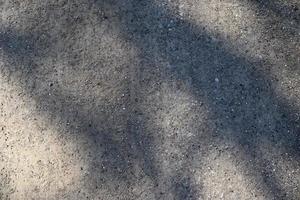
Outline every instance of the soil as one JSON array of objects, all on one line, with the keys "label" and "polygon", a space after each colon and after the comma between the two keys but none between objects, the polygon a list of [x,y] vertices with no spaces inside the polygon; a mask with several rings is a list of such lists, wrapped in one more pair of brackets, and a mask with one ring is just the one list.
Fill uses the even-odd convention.
[{"label": "soil", "polygon": [[192,0],[72,0],[41,1],[35,0],[0,0],[1,19],[0,26],[0,199],[24,200],[31,199],[78,199],[129,200],[133,199],[150,200],[154,199],[171,200],[221,199],[266,200],[300,199],[300,115],[300,2],[296,0],[204,0],[200,1]]}]

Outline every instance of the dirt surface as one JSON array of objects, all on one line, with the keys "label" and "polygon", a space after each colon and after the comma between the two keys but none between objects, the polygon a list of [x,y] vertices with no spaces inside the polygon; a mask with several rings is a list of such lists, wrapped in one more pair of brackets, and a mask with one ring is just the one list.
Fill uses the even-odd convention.
[{"label": "dirt surface", "polygon": [[300,199],[300,54],[300,2],[296,0],[172,0],[54,0],[0,0],[1,19],[0,26],[0,199],[27,200],[57,199],[150,200],[154,199],[173,200],[219,199],[268,200]]}]

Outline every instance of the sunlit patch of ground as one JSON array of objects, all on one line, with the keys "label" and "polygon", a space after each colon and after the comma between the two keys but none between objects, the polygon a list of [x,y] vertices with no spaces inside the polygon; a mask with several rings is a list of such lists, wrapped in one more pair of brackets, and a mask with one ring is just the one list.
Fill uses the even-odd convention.
[{"label": "sunlit patch of ground", "polygon": [[70,192],[79,186],[78,183],[83,176],[81,168],[87,166],[78,157],[70,152],[76,152],[76,145],[58,130],[56,126],[50,123],[48,119],[40,115],[35,112],[36,103],[25,94],[19,90],[19,88],[13,84],[13,80],[9,83],[1,76],[1,94],[0,98],[1,104],[1,135],[0,139],[1,145],[1,174],[9,178],[1,192],[6,187],[11,188],[11,192],[7,194],[3,194],[3,199],[7,195],[12,199],[26,199],[30,198],[45,199],[54,199],[60,191]]},{"label": "sunlit patch of ground", "polygon": [[[285,197],[297,199],[299,191],[294,185],[299,185],[299,169],[297,157],[287,150],[290,144],[284,140],[270,141],[276,124],[286,126],[286,132],[293,131],[288,124],[291,118],[284,119],[280,106],[294,113],[299,109],[299,79],[297,74],[299,42],[296,26],[297,20],[280,19],[282,14],[249,1],[192,1],[96,1],[78,1],[8,2],[3,3],[0,39],[1,56],[0,102],[1,182],[0,195],[14,199],[81,199],[86,198],[117,199],[267,199],[288,193]],[[202,34],[203,38],[197,38],[197,34]],[[295,140],[295,133],[289,137]],[[254,69],[244,69],[252,65]],[[262,86],[263,82],[271,85]],[[295,114],[295,121],[300,118]],[[280,132],[278,138],[285,134]]]},{"label": "sunlit patch of ground", "polygon": [[259,192],[249,177],[245,177],[243,170],[238,167],[235,162],[233,156],[228,153],[224,153],[220,156],[214,152],[213,152],[205,158],[203,158],[203,162],[207,169],[203,169],[196,172],[196,178],[198,182],[202,182],[203,186],[202,190],[204,195],[204,199],[252,199],[260,199],[262,200],[267,198],[263,196],[263,193]]}]

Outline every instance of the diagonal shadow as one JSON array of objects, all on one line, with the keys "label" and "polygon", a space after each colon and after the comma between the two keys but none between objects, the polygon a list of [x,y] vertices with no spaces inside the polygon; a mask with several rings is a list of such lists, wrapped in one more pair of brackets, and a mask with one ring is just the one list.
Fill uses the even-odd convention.
[{"label": "diagonal shadow", "polygon": [[[222,41],[216,41],[200,27],[195,27],[187,21],[183,20],[170,10],[163,7],[159,7],[152,2],[134,1],[128,1],[124,8],[124,3],[114,2],[113,5],[105,1],[99,1],[95,4],[100,7],[111,8],[110,12],[115,13],[120,20],[120,30],[126,40],[132,42],[141,50],[140,59],[144,61],[139,70],[140,76],[138,80],[141,89],[149,87],[149,82],[144,83],[141,79],[149,77],[149,73],[156,74],[160,77],[172,80],[182,80],[190,84],[190,88],[199,99],[206,99],[205,104],[209,105],[213,127],[214,136],[216,141],[226,141],[235,144],[240,153],[237,154],[237,159],[243,160],[247,168],[258,180],[261,175],[265,181],[259,185],[277,198],[283,198],[287,195],[277,182],[273,172],[268,167],[268,160],[261,159],[258,141],[264,139],[271,141],[272,145],[285,149],[298,164],[299,158],[299,145],[298,122],[294,115],[296,109],[287,105],[283,97],[277,97],[272,88],[272,77],[268,77],[267,73],[262,66],[268,65],[268,63],[252,62],[229,52]],[[107,121],[103,118],[99,119],[100,112],[90,119],[89,110],[84,110],[81,105],[65,99],[76,99],[76,97],[66,96],[64,91],[57,89],[52,97],[45,102],[46,96],[38,96],[37,100],[50,116],[58,116],[62,119],[67,119],[75,125],[68,128],[77,130],[75,124],[79,124],[84,135],[95,141],[94,146],[90,148],[99,156],[105,156],[109,163],[105,164],[110,171],[103,173],[110,177],[115,176],[119,180],[129,179],[132,175],[131,166],[126,164],[128,159],[134,162],[141,162],[146,174],[155,180],[159,173],[156,164],[152,164],[151,148],[152,144],[151,134],[145,133],[142,127],[138,127],[140,132],[134,131],[136,113],[132,110],[128,116],[120,115],[119,119],[124,118],[128,120],[126,129],[122,134],[126,135],[122,141],[114,140],[110,133],[119,131],[113,130],[115,121]],[[34,40],[22,39],[26,38],[35,38],[31,36],[19,36],[15,33],[3,34],[0,47],[14,59],[19,59],[23,63],[35,63],[31,57],[40,56],[33,47],[37,45]],[[172,68],[163,69],[163,75],[157,73],[152,61],[157,55],[157,50],[161,57],[167,60]],[[23,73],[24,66],[12,71],[22,71],[24,80],[28,79],[33,80],[39,76],[30,67],[31,73]],[[196,136],[190,145],[188,152],[192,154],[197,153],[198,149],[192,149],[193,144],[198,144],[200,139]],[[95,128],[91,121],[100,124],[108,124],[107,128],[99,131],[99,126]],[[106,116],[114,109],[114,105],[109,105],[103,110],[107,109]],[[57,110],[52,101],[66,109],[62,111]],[[95,170],[99,164],[96,159],[90,170]],[[129,107],[136,103],[129,99],[125,100]],[[25,87],[34,96],[31,85],[27,87],[25,82]],[[185,193],[191,193],[194,189],[189,186]],[[186,198],[181,191],[178,199]],[[182,185],[180,181],[175,184],[175,188]],[[219,84],[214,82],[216,78],[220,80]],[[121,166],[121,172],[114,167]],[[116,109],[116,115],[121,114]],[[134,152],[130,146],[135,146]],[[249,159],[255,163],[248,163]],[[104,172],[100,171],[96,172],[100,174]],[[130,87],[127,82],[126,87]],[[156,79],[151,81],[160,81]]]},{"label": "diagonal shadow", "polygon": [[[60,84],[51,79],[56,70],[55,61],[47,64],[54,64],[54,69],[50,69],[50,73],[45,72],[43,66],[37,65],[41,60],[56,59],[60,56],[62,50],[57,47],[59,42],[65,42],[66,46],[68,41],[61,41],[56,38],[65,38],[74,33],[72,27],[63,27],[72,31],[61,30],[60,36],[49,36],[54,33],[39,30],[26,33],[21,33],[9,29],[1,30],[0,41],[0,46],[4,53],[3,59],[7,62],[1,69],[2,74],[9,78],[9,81],[20,80],[25,92],[38,103],[37,109],[40,114],[45,116],[50,119],[54,126],[58,126],[67,133],[76,138],[84,137],[86,141],[90,144],[88,152],[89,160],[87,172],[89,176],[85,178],[84,186],[90,189],[90,195],[97,195],[96,191],[101,187],[110,189],[112,194],[116,193],[114,188],[121,187],[122,184],[135,185],[142,179],[141,176],[148,176],[155,182],[157,174],[149,146],[151,146],[151,135],[147,135],[137,129],[134,121],[132,120],[133,114],[139,115],[138,106],[133,107],[132,99],[137,98],[132,91],[127,92],[130,88],[131,80],[116,77],[112,74],[108,73],[110,65],[103,66],[101,59],[93,61],[97,63],[90,66],[77,67],[77,73],[84,73],[89,67],[93,74],[100,75],[105,80],[97,80],[95,75],[91,88],[95,91],[93,98],[86,100],[74,95],[73,93],[62,88]],[[119,99],[109,99],[111,88],[117,88],[122,91],[127,95]],[[78,56],[71,51],[66,53],[66,57],[70,63],[74,63],[78,62]],[[112,85],[104,82],[114,78],[119,81],[118,85]],[[97,99],[99,93],[108,93],[106,98]],[[66,23],[73,23],[73,18],[69,16]],[[48,12],[42,16],[35,16],[39,19],[49,15]],[[128,73],[125,66],[120,73]],[[76,9],[69,12],[77,14]],[[45,8],[47,12],[52,9]],[[135,165],[141,169],[136,170]],[[65,122],[62,126],[59,122]],[[106,77],[101,75],[106,73]],[[44,73],[47,73],[46,79]],[[122,107],[126,108],[125,112]],[[130,189],[130,187],[122,190]]]},{"label": "diagonal shadow", "polygon": [[[142,1],[132,3],[132,8],[123,13],[130,13],[130,15],[125,14],[120,17],[123,23],[122,31],[125,39],[130,39],[142,50],[141,59],[147,60],[149,64],[140,68],[152,68],[151,62],[158,50],[162,57],[168,60],[173,69],[167,69],[165,73],[170,74],[170,79],[174,78],[180,80],[192,80],[190,86],[195,94],[199,94],[200,100],[204,95],[211,110],[212,117],[216,119],[218,133],[215,134],[224,141],[234,142],[242,152],[238,158],[244,160],[249,171],[258,177],[263,177],[265,188],[271,196],[278,198],[285,198],[287,194],[280,186],[273,173],[269,168],[270,161],[264,160],[259,149],[259,141],[265,139],[271,142],[274,146],[282,148],[299,164],[299,123],[296,117],[296,109],[286,103],[284,98],[279,96],[273,91],[272,84],[274,77],[269,76],[266,69],[270,64],[258,61],[249,61],[245,58],[230,53],[222,41],[217,42],[200,27],[195,27],[187,21],[181,20],[179,16],[164,7],[160,7],[151,2],[147,3]],[[214,82],[215,78],[222,79],[217,87]],[[147,69],[145,73],[150,73],[151,69]],[[251,160],[255,163],[246,163]]]},{"label": "diagonal shadow", "polygon": [[275,51],[275,60],[279,61],[284,61],[286,70],[289,70],[291,74],[295,73],[299,74],[299,40],[300,20],[300,16],[299,5],[297,2],[281,1],[268,1],[270,0],[264,1],[257,0],[255,1],[249,1],[253,6],[257,16],[263,21],[263,29],[260,31],[267,33],[265,38],[272,46],[272,50]]},{"label": "diagonal shadow", "polygon": [[285,3],[281,1],[275,0],[276,1],[266,0],[265,1],[259,0],[255,0],[254,2],[260,6],[258,7],[262,10],[260,11],[264,11],[268,10],[276,15],[281,18],[281,20],[293,21],[295,24],[295,25],[299,26],[300,15],[299,6],[300,5],[295,2],[293,3],[288,1]]}]

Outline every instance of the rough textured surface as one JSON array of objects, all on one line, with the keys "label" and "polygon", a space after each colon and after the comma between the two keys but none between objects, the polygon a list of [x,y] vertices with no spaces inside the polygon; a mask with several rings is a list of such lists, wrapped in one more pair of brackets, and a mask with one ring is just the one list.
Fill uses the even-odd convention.
[{"label": "rough textured surface", "polygon": [[204,199],[300,199],[300,137],[299,133],[300,85],[299,71],[300,63],[300,2],[296,0],[256,0],[176,0],[172,1],[158,0],[58,0],[54,1],[22,0],[0,0],[1,19],[0,24],[0,172],[0,199],[142,199],[191,200]]}]

